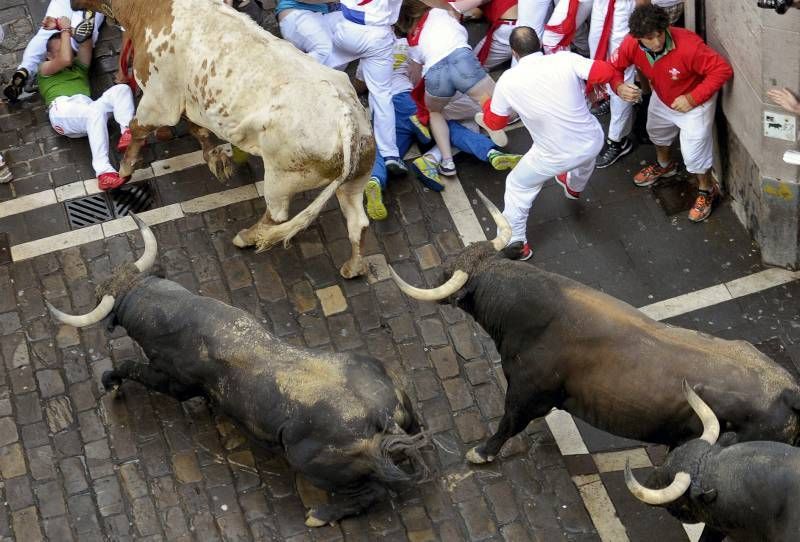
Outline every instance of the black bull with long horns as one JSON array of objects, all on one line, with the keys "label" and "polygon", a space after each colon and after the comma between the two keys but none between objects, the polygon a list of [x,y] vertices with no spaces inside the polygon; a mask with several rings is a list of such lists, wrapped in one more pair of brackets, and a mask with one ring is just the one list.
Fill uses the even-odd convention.
[{"label": "black bull with long horns", "polygon": [[[666,508],[671,514],[684,523],[705,523],[704,541],[722,541],[727,537],[734,542],[767,541],[791,542],[800,539],[800,449],[778,442],[757,441],[725,445],[718,443],[720,425],[713,411],[684,383],[684,392],[689,403],[703,424],[703,434],[670,452],[663,466],[658,467],[651,473],[646,486],[639,483],[628,464],[625,470],[625,482],[633,495],[645,503]],[[723,435],[722,442],[730,435]]]},{"label": "black bull with long horns", "polygon": [[[423,478],[427,472],[419,450],[428,439],[419,429],[406,394],[397,387],[377,360],[360,354],[315,352],[287,344],[274,337],[249,313],[216,300],[193,294],[175,282],[144,274],[156,261],[156,239],[148,227],[135,216],[145,241],[145,254],[135,263],[115,270],[114,277],[100,288],[101,302],[91,313],[81,316],[66,315],[48,304],[54,317],[64,323],[79,327],[94,324],[111,316],[110,325],[121,325],[143,349],[150,363],[124,362],[115,370],[104,373],[102,380],[107,389],[116,388],[127,378],[182,401],[199,395],[207,398],[257,439],[281,445],[289,463],[315,485],[336,493],[335,502],[308,511],[306,523],[310,526],[320,526],[360,512],[388,494],[383,483]],[[409,458],[414,470],[410,475],[396,463]]]},{"label": "black bull with long horns", "polygon": [[673,446],[690,439],[699,429],[699,423],[680,395],[682,380],[689,379],[718,415],[727,431],[737,432],[739,440],[774,440],[796,445],[800,428],[800,387],[788,372],[745,341],[730,341],[654,321],[630,305],[577,282],[522,262],[508,260],[506,246],[511,236],[511,226],[496,207],[478,191],[498,226],[498,237],[492,241],[475,243],[463,250],[445,269],[446,283],[429,291],[408,285],[392,269],[392,277],[408,296],[427,301],[447,300],[470,314],[491,335],[501,356],[503,370],[508,383],[504,413],[496,433],[466,454],[472,463],[492,461],[509,438],[523,430],[531,420],[546,415],[552,408],[560,408],[599,428],[623,437]]}]

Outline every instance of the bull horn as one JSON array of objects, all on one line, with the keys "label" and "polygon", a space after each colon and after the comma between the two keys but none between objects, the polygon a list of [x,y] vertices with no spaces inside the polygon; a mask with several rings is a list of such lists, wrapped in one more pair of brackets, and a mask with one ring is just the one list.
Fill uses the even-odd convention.
[{"label": "bull horn", "polygon": [[685,472],[681,472],[677,473],[672,483],[666,488],[655,490],[644,487],[635,477],[630,467],[629,459],[626,463],[624,476],[626,485],[631,493],[638,499],[650,505],[658,506],[670,503],[676,500],[684,494],[689,487],[691,482],[691,478],[689,474]]},{"label": "bull horn", "polygon": [[685,379],[683,381],[683,391],[690,405],[701,421],[704,429],[703,433],[699,438],[713,446],[717,442],[720,432],[720,426],[717,418],[713,411],[693,390]]},{"label": "bull horn", "polygon": [[95,309],[88,313],[83,315],[69,315],[57,309],[47,301],[44,302],[54,318],[63,323],[78,328],[85,327],[101,321],[108,316],[114,308],[115,300],[114,296],[108,295],[104,295],[102,299]]},{"label": "bull horn", "polygon": [[461,270],[456,270],[448,281],[444,284],[436,288],[428,289],[423,289],[412,286],[405,282],[390,265],[389,269],[391,276],[402,292],[412,298],[423,301],[438,301],[446,298],[458,291],[465,285],[469,278],[468,274]]},{"label": "bull horn", "polygon": [[480,190],[476,190],[478,195],[488,210],[491,216],[495,222],[498,228],[498,236],[490,242],[498,252],[507,246],[512,236],[512,230],[510,224],[504,215],[499,210]]},{"label": "bull horn", "polygon": [[135,221],[144,240],[144,253],[134,264],[138,271],[142,273],[146,272],[154,265],[157,255],[157,242],[155,236],[149,226],[137,216],[133,213],[129,214]]}]

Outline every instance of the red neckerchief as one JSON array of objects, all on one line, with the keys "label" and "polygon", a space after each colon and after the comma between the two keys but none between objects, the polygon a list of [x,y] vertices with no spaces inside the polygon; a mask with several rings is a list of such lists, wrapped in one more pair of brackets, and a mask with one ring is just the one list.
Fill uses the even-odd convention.
[{"label": "red neckerchief", "polygon": [[493,36],[496,31],[505,21],[500,17],[507,12],[512,7],[518,5],[518,0],[492,0],[485,8],[483,12],[485,17],[489,24],[483,45],[477,54],[478,61],[483,65],[488,57],[491,48],[491,44]]},{"label": "red neckerchief", "polygon": [[408,33],[407,39],[409,46],[417,46],[425,23],[430,13],[429,9],[419,20],[409,34]]},{"label": "red neckerchief", "polygon": [[556,50],[562,49],[568,47],[572,42],[577,29],[576,26],[576,18],[579,5],[579,0],[569,0],[569,4],[567,14],[564,20],[559,25],[546,25],[545,29],[554,33],[562,35],[562,38],[556,46],[551,49]]}]

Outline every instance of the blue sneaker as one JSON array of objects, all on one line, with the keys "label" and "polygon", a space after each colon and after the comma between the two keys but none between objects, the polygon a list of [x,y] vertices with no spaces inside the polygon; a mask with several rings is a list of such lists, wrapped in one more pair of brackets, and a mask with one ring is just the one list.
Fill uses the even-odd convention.
[{"label": "blue sneaker", "polygon": [[434,191],[439,192],[443,190],[445,186],[439,182],[441,181],[436,163],[425,156],[421,156],[412,162],[412,168],[416,176],[421,183],[428,188]]}]

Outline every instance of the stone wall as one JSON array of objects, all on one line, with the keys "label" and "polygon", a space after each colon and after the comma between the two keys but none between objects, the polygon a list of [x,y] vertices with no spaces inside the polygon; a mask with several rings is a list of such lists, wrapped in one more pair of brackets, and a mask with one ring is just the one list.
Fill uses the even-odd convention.
[{"label": "stone wall", "polygon": [[762,120],[764,111],[781,111],[778,107],[768,102],[766,92],[771,88],[781,85],[800,93],[800,10],[794,9],[782,16],[756,7],[756,0],[705,0],[705,25],[708,43],[727,58],[734,67],[735,76],[723,91],[720,101],[725,117],[719,137],[723,155],[721,176],[734,202],[734,206],[740,219],[750,230],[761,247],[764,261],[775,265],[795,267],[800,264],[798,233],[800,168],[785,163],[781,157],[787,149],[797,148],[797,144],[763,136]]}]

